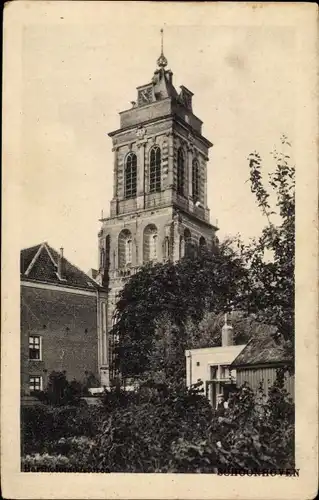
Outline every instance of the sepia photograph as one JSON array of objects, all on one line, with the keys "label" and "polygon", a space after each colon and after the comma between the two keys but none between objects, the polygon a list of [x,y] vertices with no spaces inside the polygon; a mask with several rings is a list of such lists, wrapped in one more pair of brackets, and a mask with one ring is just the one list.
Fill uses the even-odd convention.
[{"label": "sepia photograph", "polygon": [[[298,493],[298,482],[305,478],[305,457],[312,479],[303,499],[315,497],[317,470],[317,261],[317,163],[308,134],[316,144],[315,105],[310,96],[316,87],[314,58],[306,68],[303,41],[307,25],[298,26],[298,19],[313,19],[312,29],[315,34],[315,9],[298,10],[296,4],[278,5],[278,19],[260,5],[169,2],[22,2],[7,4],[4,55],[4,103],[5,216],[15,253],[3,264],[11,285],[2,298],[6,312],[14,300],[14,325],[3,333],[2,365],[5,373],[15,365],[14,398],[7,401],[18,427],[14,442],[19,452],[12,468],[26,484],[26,498],[31,498],[32,483],[46,476],[72,480],[73,473],[113,480],[109,497],[120,498],[113,473],[142,477],[203,478],[198,481],[250,481],[250,498],[289,498],[285,488]],[[207,485],[204,498],[244,498],[236,487],[217,496]],[[187,498],[158,491],[146,494],[147,498]],[[299,426],[313,432],[300,444]],[[307,39],[315,57],[315,43],[310,30]],[[134,489],[123,498],[141,498]],[[3,455],[9,444],[8,440],[2,445]],[[15,332],[10,348],[7,338]],[[19,19],[10,35],[10,25]],[[300,310],[309,305],[310,313]]]}]

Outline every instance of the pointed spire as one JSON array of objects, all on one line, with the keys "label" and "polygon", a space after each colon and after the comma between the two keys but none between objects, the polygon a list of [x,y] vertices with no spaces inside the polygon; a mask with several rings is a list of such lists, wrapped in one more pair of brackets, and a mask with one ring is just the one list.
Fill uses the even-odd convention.
[{"label": "pointed spire", "polygon": [[163,46],[163,29],[160,30],[161,34],[161,54],[157,61],[157,65],[161,68],[165,68],[167,66],[168,62],[165,56],[164,57]]}]

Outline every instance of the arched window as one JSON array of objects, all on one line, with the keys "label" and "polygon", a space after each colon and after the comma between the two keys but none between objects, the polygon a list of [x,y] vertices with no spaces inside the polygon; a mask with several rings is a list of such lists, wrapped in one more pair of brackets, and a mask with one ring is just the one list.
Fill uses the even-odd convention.
[{"label": "arched window", "polygon": [[104,262],[104,266],[107,270],[109,268],[110,262],[110,244],[111,242],[110,235],[107,235],[105,239],[105,251]]},{"label": "arched window", "polygon": [[119,268],[122,268],[126,266],[130,266],[132,263],[132,237],[130,231],[126,229],[123,229],[119,235],[118,242],[118,264]]},{"label": "arched window", "polygon": [[199,244],[200,248],[205,248],[207,244],[206,241],[206,240],[202,235],[199,240]]},{"label": "arched window", "polygon": [[183,236],[180,236],[179,249],[179,257],[182,258],[185,256],[185,241]]},{"label": "arched window", "polygon": [[150,157],[150,191],[151,193],[160,191],[161,189],[161,152],[160,148],[158,146],[151,148]]},{"label": "arched window", "polygon": [[185,250],[185,255],[186,257],[190,257],[192,254],[192,246],[191,235],[190,230],[186,228],[184,231]]},{"label": "arched window", "polygon": [[193,160],[192,165],[192,195],[194,200],[197,201],[199,200],[200,189],[199,182],[199,164],[197,160]]},{"label": "arched window", "polygon": [[156,260],[157,258],[157,241],[158,237],[157,234],[154,234],[150,239],[150,260]]},{"label": "arched window", "polygon": [[157,229],[154,224],[150,224],[144,229],[143,240],[143,258],[144,262],[153,261],[157,259],[157,254],[158,238]]},{"label": "arched window", "polygon": [[137,177],[137,156],[133,153],[129,153],[126,158],[125,167],[125,199],[136,197]]},{"label": "arched window", "polygon": [[164,242],[164,258],[165,260],[169,259],[170,253],[170,246],[169,237],[165,237]]},{"label": "arched window", "polygon": [[177,190],[178,194],[183,195],[184,195],[184,185],[185,169],[184,154],[182,148],[178,148],[177,159]]},{"label": "arched window", "polygon": [[100,269],[104,269],[105,265],[105,251],[103,247],[101,247],[100,250]]},{"label": "arched window", "polygon": [[206,240],[202,235],[199,240],[199,251],[200,253],[204,251],[205,250],[207,246]]}]

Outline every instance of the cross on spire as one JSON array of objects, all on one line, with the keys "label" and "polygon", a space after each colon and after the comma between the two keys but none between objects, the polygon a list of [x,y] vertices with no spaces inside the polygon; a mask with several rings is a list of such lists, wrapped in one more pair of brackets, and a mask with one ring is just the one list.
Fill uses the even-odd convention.
[{"label": "cross on spire", "polygon": [[161,54],[157,61],[157,65],[161,68],[165,68],[167,66],[168,62],[165,56],[164,57],[163,47],[163,43],[164,33],[163,29],[160,30],[161,36]]}]

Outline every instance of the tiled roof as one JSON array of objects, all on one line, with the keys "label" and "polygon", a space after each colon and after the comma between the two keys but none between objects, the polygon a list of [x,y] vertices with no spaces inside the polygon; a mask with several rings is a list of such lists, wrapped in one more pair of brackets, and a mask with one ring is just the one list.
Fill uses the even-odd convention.
[{"label": "tiled roof", "polygon": [[283,343],[279,341],[275,341],[272,335],[263,334],[265,335],[259,335],[252,337],[246,346],[234,360],[231,366],[236,367],[246,365],[269,364],[277,363],[292,362],[291,358],[287,352]]},{"label": "tiled roof", "polygon": [[50,283],[60,285],[92,290],[101,288],[96,281],[95,281],[85,273],[72,264],[63,256],[63,276],[59,277],[57,273],[57,268],[59,253],[45,242],[29,248],[23,249],[20,253],[20,267],[21,279]]},{"label": "tiled roof", "polygon": [[24,249],[20,252],[20,272],[23,273],[26,271],[34,257],[42,245],[40,244]]}]

